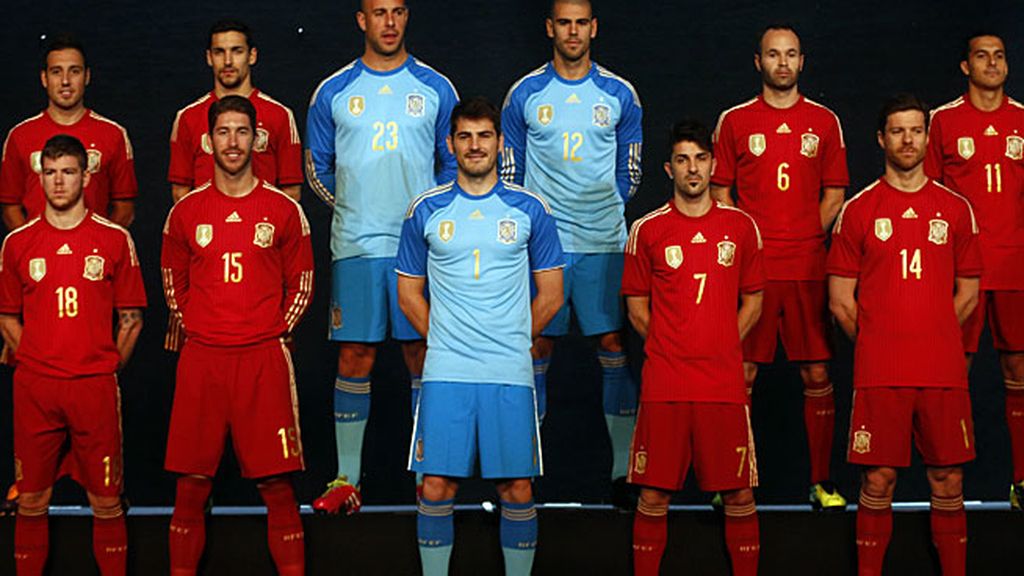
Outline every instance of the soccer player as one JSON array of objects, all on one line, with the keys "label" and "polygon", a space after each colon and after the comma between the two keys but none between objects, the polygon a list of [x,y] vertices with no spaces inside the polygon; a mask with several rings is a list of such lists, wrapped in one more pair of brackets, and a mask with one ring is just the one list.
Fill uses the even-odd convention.
[{"label": "soccer player", "polygon": [[534,190],[548,200],[558,224],[559,235],[567,256],[564,287],[566,304],[534,343],[533,354],[536,387],[542,419],[546,409],[546,374],[554,346],[554,338],[568,334],[571,306],[583,334],[596,340],[603,381],[603,409],[612,447],[613,502],[623,507],[629,447],[637,406],[637,388],[628,367],[621,333],[623,317],[621,297],[622,253],[627,234],[623,206],[638,188],[641,179],[642,111],[638,95],[629,83],[591,60],[589,48],[599,29],[589,0],[554,0],[546,24],[548,36],[553,40],[553,60],[515,82],[506,97],[502,117],[506,137],[502,161],[502,179]]},{"label": "soccer player", "polygon": [[990,34],[976,34],[969,38],[961,68],[968,80],[967,94],[932,111],[928,151],[925,161],[925,171],[929,176],[966,196],[976,211],[981,232],[980,237],[984,264],[978,307],[963,324],[964,344],[969,368],[971,357],[978,349],[978,341],[987,315],[995,346],[999,353],[1005,387],[1005,410],[1012,448],[1013,474],[1010,496],[1011,506],[1018,511],[1024,508],[1024,269],[1021,265],[1024,260],[1024,106],[1004,93],[1008,68],[1004,44],[1000,37]]},{"label": "soccer player", "polygon": [[887,100],[879,116],[877,138],[885,153],[885,175],[845,203],[836,224],[828,263],[830,306],[841,328],[855,341],[854,395],[847,460],[864,467],[856,527],[859,575],[880,575],[892,528],[892,500],[897,477],[896,468],[909,466],[912,437],[924,461],[931,490],[931,530],[944,576],[964,575],[967,538],[962,486],[962,464],[975,458],[973,428],[960,326],[977,305],[981,263],[977,226],[968,200],[929,179],[923,170],[928,126],[927,108],[913,95],[900,95]]},{"label": "soccer player", "polygon": [[459,98],[450,80],[407,53],[404,40],[410,12],[404,0],[363,0],[355,19],[365,35],[364,54],[323,81],[312,96],[307,122],[306,169],[311,188],[333,209],[331,238],[332,276],[329,338],[340,343],[334,401],[338,474],[312,506],[319,512],[356,512],[361,505],[360,485],[363,438],[370,409],[371,373],[379,343],[385,340],[389,323],[392,337],[401,342],[404,360],[410,374],[413,407],[419,392],[425,346],[421,336],[402,314],[397,302],[395,262],[403,216],[402,209],[419,193],[455,178],[455,161],[445,145],[451,110]]},{"label": "soccer player", "polygon": [[91,78],[84,47],[77,39],[68,35],[59,35],[51,39],[44,48],[40,78],[49,100],[46,109],[14,126],[5,140],[0,168],[0,201],[3,221],[9,231],[19,227],[42,213],[47,203],[41,181],[41,150],[48,139],[58,134],[71,135],[87,147],[87,170],[90,176],[83,191],[85,207],[93,213],[126,227],[130,225],[134,217],[134,201],[138,191],[134,169],[133,150],[126,130],[118,124],[87,108],[84,102],[85,90]]},{"label": "soccer player", "polygon": [[[85,488],[93,514],[93,551],[102,576],[123,576],[126,572],[127,538],[121,496],[123,473],[120,397],[116,373],[130,357],[140,333],[146,298],[135,248],[128,231],[86,208],[84,192],[94,174],[89,172],[89,152],[78,138],[56,134],[40,148],[40,181],[46,203],[41,214],[7,235],[0,256],[0,334],[16,358],[13,387],[15,472],[20,494],[15,530],[15,563],[18,576],[42,576],[49,552],[48,511],[53,485],[66,458],[74,478]],[[116,329],[111,325],[115,310],[119,319]]]},{"label": "soccer player", "polygon": [[761,33],[753,61],[762,78],[762,94],[721,114],[714,134],[716,166],[712,176],[712,197],[732,206],[731,188],[735,185],[737,205],[753,216],[764,233],[765,279],[763,314],[744,342],[744,372],[747,389],[750,395],[760,364],[770,364],[775,356],[777,340],[780,336],[789,360],[797,363],[804,388],[804,417],[810,461],[810,502],[815,509],[843,510],[847,503],[829,477],[835,415],[834,395],[826,364],[831,356],[825,280],[825,237],[843,201],[848,178],[843,135],[838,118],[831,110],[803,96],[796,85],[805,60],[796,30],[787,25],[771,25]]},{"label": "soccer player", "polygon": [[165,467],[179,475],[169,538],[171,576],[195,575],[205,541],[204,510],[221,456],[226,435],[230,434],[243,477],[254,479],[268,511],[268,545],[279,574],[286,576],[304,575],[303,529],[289,474],[304,468],[295,378],[291,357],[285,341],[305,312],[313,291],[313,264],[309,225],[298,202],[254,174],[253,151],[257,134],[257,112],[250,99],[234,95],[218,99],[209,108],[208,123],[215,164],[213,179],[180,199],[170,211],[164,228],[161,262],[165,295],[171,314],[179,316],[186,337],[178,364]]},{"label": "soccer player", "polygon": [[257,123],[253,148],[253,167],[255,175],[271,185],[279,188],[295,199],[299,199],[303,178],[301,141],[292,111],[286,106],[254,87],[250,69],[257,64],[258,53],[253,31],[243,22],[236,20],[221,20],[211,25],[206,52],[206,60],[213,73],[214,83],[213,90],[177,112],[170,136],[170,162],[168,172],[172,195],[175,201],[213,177],[215,160],[207,125],[207,112],[212,103],[228,95],[237,95],[248,98],[257,110]]},{"label": "soccer player", "polygon": [[734,575],[757,575],[760,536],[752,487],[757,485],[756,460],[743,377],[741,340],[749,333],[760,313],[764,284],[761,238],[754,220],[741,210],[715,202],[709,194],[710,175],[714,164],[710,131],[698,122],[684,121],[673,126],[669,159],[663,166],[674,187],[671,201],[634,222],[626,248],[622,288],[633,327],[646,339],[641,402],[632,448],[628,481],[641,486],[633,530],[634,573],[640,576],[657,576],[667,537],[667,514],[672,491],[682,489],[691,461],[701,490],[721,491],[725,509],[725,535]]},{"label": "soccer player", "polygon": [[[478,455],[481,477],[496,481],[501,503],[500,537],[507,575],[529,575],[537,539],[537,522],[530,480],[543,472],[530,352],[531,342],[561,306],[563,256],[554,220],[544,199],[520,187],[499,181],[496,165],[502,145],[500,110],[483,98],[474,98],[456,106],[451,115],[451,132],[447,145],[458,161],[457,180],[420,194],[410,206],[403,225],[397,265],[399,303],[410,322],[427,340],[427,351],[409,461],[411,469],[424,475],[418,515],[418,540],[424,576],[446,576],[453,539],[453,501],[461,479],[472,476]],[[537,291],[531,302],[531,278]],[[423,292],[429,282],[429,303]]]}]

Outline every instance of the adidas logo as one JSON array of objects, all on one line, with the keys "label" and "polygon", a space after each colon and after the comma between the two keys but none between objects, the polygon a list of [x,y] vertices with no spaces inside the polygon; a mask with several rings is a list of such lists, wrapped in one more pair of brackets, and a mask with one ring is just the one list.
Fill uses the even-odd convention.
[{"label": "adidas logo", "polygon": [[242,220],[236,211],[230,214],[225,220],[226,223],[238,223],[242,222]]},{"label": "adidas logo", "polygon": [[391,88],[387,85],[385,85],[379,89],[377,93],[379,95],[389,95],[393,93]]},{"label": "adidas logo", "polygon": [[791,133],[791,129],[789,128],[787,123],[783,123],[776,130],[777,134],[789,134]]},{"label": "adidas logo", "polygon": [[914,219],[918,218],[918,216],[911,206],[902,214],[902,218],[905,219]]},{"label": "adidas logo", "polygon": [[998,134],[997,130],[991,125],[989,125],[984,132],[985,137],[986,136],[997,136]]},{"label": "adidas logo", "polygon": [[70,255],[73,253],[71,249],[68,244],[64,243],[57,251],[56,254],[59,255]]},{"label": "adidas logo", "polygon": [[577,94],[573,93],[565,100],[566,105],[567,104],[577,104],[581,103],[581,101]]},{"label": "adidas logo", "polygon": [[698,231],[691,240],[691,244],[702,244],[707,242],[706,238],[704,237],[702,233]]},{"label": "adidas logo", "polygon": [[469,215],[469,219],[472,220],[482,220],[485,218],[481,211],[477,209]]}]

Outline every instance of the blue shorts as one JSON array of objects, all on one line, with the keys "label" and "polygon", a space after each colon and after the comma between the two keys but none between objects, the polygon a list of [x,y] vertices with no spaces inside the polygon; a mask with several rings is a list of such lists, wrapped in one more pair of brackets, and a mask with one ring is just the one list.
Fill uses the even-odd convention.
[{"label": "blue shorts", "polygon": [[563,279],[565,303],[542,332],[543,336],[563,336],[568,333],[570,324],[570,305],[575,315],[581,331],[584,335],[589,336],[615,332],[621,329],[623,316],[622,299],[620,294],[623,269],[623,253],[566,253]]},{"label": "blue shorts", "polygon": [[329,326],[329,339],[334,341],[375,343],[385,340],[389,321],[391,326],[391,336],[397,340],[417,340],[423,338],[412,326],[399,308],[397,297],[397,285],[396,258],[352,257],[332,262],[332,283]]},{"label": "blue shorts", "polygon": [[543,470],[535,396],[532,387],[500,384],[475,384],[431,381],[424,382],[416,411],[408,469],[425,474],[464,478],[473,476],[476,457],[479,452],[480,474],[485,479],[531,478],[542,474]]}]

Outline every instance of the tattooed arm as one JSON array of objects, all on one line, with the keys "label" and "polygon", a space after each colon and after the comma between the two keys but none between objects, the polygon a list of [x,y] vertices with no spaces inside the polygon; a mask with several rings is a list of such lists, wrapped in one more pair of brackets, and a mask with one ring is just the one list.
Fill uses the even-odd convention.
[{"label": "tattooed arm", "polygon": [[127,308],[125,309],[118,309],[118,322],[116,338],[116,347],[120,356],[119,368],[123,368],[131,356],[137,341],[143,325],[142,312],[141,308]]}]

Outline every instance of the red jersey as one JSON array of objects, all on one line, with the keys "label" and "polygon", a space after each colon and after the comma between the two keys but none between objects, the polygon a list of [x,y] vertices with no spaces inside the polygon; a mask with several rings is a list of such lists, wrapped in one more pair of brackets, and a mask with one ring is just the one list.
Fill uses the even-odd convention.
[{"label": "red jersey", "polygon": [[695,218],[683,215],[671,201],[664,206],[642,217],[633,224],[626,247],[622,291],[627,296],[650,297],[651,316],[645,347],[647,358],[643,368],[642,402],[672,402],[676,401],[746,403],[737,313],[738,294],[760,291],[765,285],[760,234],[752,218],[740,210],[715,203],[706,215]]},{"label": "red jersey", "polygon": [[[253,170],[257,176],[275,186],[288,186],[303,183],[302,153],[299,132],[292,112],[289,108],[255,89],[248,95],[257,112],[257,124],[253,150]],[[178,112],[172,128],[170,140],[170,163],[168,173],[168,182],[191,187],[196,187],[212,179],[214,170],[213,149],[209,134],[208,112],[211,104],[218,99],[211,91]]]},{"label": "red jersey", "polygon": [[125,229],[89,211],[80,224],[69,230],[55,228],[43,217],[37,217],[7,235],[0,253],[0,313],[21,316],[24,328],[16,354],[17,363],[45,376],[64,378],[111,374],[117,369],[120,357],[115,345],[112,321],[114,309],[146,307],[146,296],[134,243]]},{"label": "red jersey", "polygon": [[979,277],[982,270],[977,227],[968,200],[929,180],[920,191],[909,193],[895,189],[882,178],[845,203],[836,224],[828,264],[828,274],[857,279],[857,333],[855,345],[854,387],[967,387],[966,367],[960,329],[952,303],[955,277]]},{"label": "red jersey", "polygon": [[85,205],[89,210],[106,217],[111,200],[131,200],[137,196],[138,188],[134,169],[133,150],[126,130],[118,124],[88,109],[81,119],[72,125],[57,124],[45,111],[22,122],[11,129],[4,144],[0,166],[0,203],[24,206],[30,220],[42,213],[47,201],[40,181],[41,165],[41,152],[46,141],[55,135],[64,134],[78,138],[86,148],[88,157],[87,168],[92,177],[84,190]]},{"label": "red jersey", "polygon": [[999,108],[990,112],[981,111],[972,104],[966,95],[932,111],[925,168],[928,175],[967,197],[975,210],[981,232],[980,238],[984,268],[980,288],[987,290],[1024,290],[1024,166],[1024,106],[1006,96]]},{"label": "red jersey", "polygon": [[846,187],[849,181],[844,140],[839,120],[831,110],[802,96],[796,104],[786,109],[773,108],[759,96],[721,114],[713,136],[716,165],[711,180],[714,185],[736,187],[738,206],[753,216],[764,236],[764,254],[766,275],[769,280],[822,280],[825,275],[825,238],[820,215],[820,202],[823,187]]},{"label": "red jersey", "polygon": [[261,181],[252,192],[242,197],[228,197],[209,182],[186,195],[172,207],[164,227],[161,260],[165,296],[171,313],[178,315],[186,337],[209,346],[243,346],[284,336],[292,331],[308,306],[313,291],[313,263],[309,224],[299,204],[277,189]]}]

